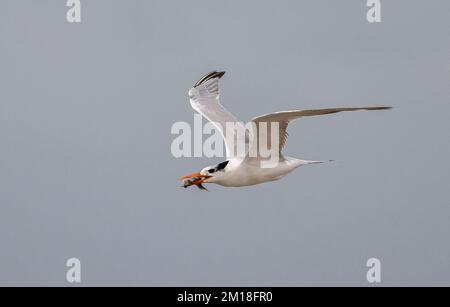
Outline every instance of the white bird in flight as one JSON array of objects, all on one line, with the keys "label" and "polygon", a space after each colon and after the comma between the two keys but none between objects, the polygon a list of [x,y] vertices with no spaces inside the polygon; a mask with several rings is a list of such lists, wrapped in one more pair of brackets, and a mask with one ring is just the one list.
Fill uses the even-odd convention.
[{"label": "white bird in flight", "polygon": [[[290,121],[303,117],[330,114],[345,111],[370,110],[384,110],[392,108],[384,106],[331,108],[311,110],[297,110],[276,112],[255,117],[251,120],[257,130],[252,134],[240,134],[236,131],[240,129],[246,130],[244,124],[222,106],[219,100],[219,79],[226,73],[214,71],[202,77],[189,91],[189,97],[192,108],[213,124],[223,137],[225,142],[227,160],[216,165],[208,166],[196,173],[181,177],[184,188],[195,184],[198,188],[206,190],[202,183],[213,183],[229,187],[249,186],[280,179],[295,169],[303,165],[322,163],[326,161],[311,161],[285,156],[281,152],[287,140],[287,128]],[[259,148],[251,156],[249,148],[261,142],[261,138],[266,138],[265,142],[268,150],[273,149],[277,154],[276,163],[271,167],[262,167],[263,162],[271,159],[267,155],[262,155]],[[237,147],[239,142],[243,142],[248,150],[243,154],[237,155]],[[229,123],[234,124],[237,130],[224,129]],[[277,148],[271,148],[272,137],[278,137],[278,141],[273,145]],[[261,133],[260,123],[266,123],[265,133]],[[269,129],[273,123],[277,124],[278,130],[273,129]],[[279,134],[271,136],[272,130]],[[235,134],[230,137],[227,133]]]}]

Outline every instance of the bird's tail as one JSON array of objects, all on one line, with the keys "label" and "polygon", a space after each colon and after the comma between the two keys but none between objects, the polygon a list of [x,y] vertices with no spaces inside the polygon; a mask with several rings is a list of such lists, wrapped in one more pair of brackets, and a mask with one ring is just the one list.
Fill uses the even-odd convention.
[{"label": "bird's tail", "polygon": [[318,164],[328,162],[333,162],[334,160],[317,161],[305,160],[301,160],[299,159],[300,166],[301,165],[314,164]]}]

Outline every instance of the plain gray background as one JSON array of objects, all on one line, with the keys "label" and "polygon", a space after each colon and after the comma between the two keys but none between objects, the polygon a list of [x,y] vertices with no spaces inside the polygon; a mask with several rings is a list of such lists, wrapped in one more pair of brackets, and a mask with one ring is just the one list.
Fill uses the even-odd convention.
[{"label": "plain gray background", "polygon": [[[82,285],[257,286],[366,285],[366,260],[374,256],[382,261],[382,285],[450,285],[450,162],[449,117],[450,107],[450,1],[382,1],[382,23],[368,24],[366,0],[336,1],[137,1],[82,0],[82,23],[70,25],[66,20],[66,1],[2,0],[0,18],[0,285],[67,285],[65,261],[72,256],[82,260]],[[237,189],[210,185],[210,192],[179,188],[179,177],[224,159],[190,158],[175,159],[171,154],[171,125],[177,121],[194,122],[186,92],[200,76],[213,69],[228,71],[221,83],[222,103],[243,121],[267,112],[292,109],[385,104],[395,108],[388,112],[361,112],[302,119],[291,125],[286,155],[308,159],[336,159],[334,163],[302,167],[278,182]]]}]

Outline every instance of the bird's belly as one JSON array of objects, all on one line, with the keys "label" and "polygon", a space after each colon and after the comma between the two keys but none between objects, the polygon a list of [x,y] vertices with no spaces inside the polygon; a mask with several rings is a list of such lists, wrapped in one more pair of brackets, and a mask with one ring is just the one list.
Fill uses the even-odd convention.
[{"label": "bird's belly", "polygon": [[285,165],[280,166],[275,168],[257,168],[253,166],[246,166],[238,169],[231,173],[225,178],[216,184],[224,186],[234,187],[254,185],[261,183],[273,181],[280,179],[286,175],[296,167],[289,167]]}]

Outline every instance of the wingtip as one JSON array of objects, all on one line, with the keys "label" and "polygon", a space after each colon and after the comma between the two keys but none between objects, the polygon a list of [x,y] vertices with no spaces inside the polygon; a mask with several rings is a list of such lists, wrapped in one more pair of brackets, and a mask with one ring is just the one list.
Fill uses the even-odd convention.
[{"label": "wingtip", "polygon": [[217,72],[217,76],[219,79],[227,72],[224,71],[221,71]]},{"label": "wingtip", "polygon": [[218,78],[220,79],[225,73],[225,71],[211,71],[198,80],[194,86],[195,87],[196,87],[211,79]]}]

